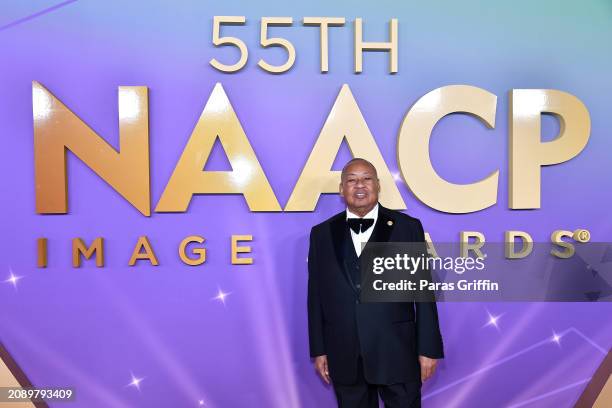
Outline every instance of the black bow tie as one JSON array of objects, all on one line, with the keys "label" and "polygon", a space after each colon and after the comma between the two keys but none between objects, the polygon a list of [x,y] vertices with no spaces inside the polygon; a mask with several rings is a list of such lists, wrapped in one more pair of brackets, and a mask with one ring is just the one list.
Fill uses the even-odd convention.
[{"label": "black bow tie", "polygon": [[347,222],[350,228],[356,233],[364,232],[370,228],[374,223],[374,219],[370,218],[349,218],[348,217]]}]

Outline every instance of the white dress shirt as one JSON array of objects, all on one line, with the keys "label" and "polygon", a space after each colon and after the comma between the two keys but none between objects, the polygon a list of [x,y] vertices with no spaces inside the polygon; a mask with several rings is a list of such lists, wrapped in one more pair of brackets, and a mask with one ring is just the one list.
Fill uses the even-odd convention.
[{"label": "white dress shirt", "polygon": [[379,204],[377,203],[373,209],[363,217],[359,217],[358,215],[352,213],[348,208],[346,209],[347,219],[352,218],[370,218],[374,220],[374,222],[372,226],[366,230],[359,233],[355,233],[351,228],[350,231],[355,250],[358,257],[360,256],[362,249],[362,243],[366,243],[370,238],[375,227],[378,215],[378,210]]}]

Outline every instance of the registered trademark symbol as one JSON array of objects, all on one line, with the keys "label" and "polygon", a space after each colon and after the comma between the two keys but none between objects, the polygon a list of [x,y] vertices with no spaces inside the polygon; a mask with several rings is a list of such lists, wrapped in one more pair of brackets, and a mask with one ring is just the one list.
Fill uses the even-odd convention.
[{"label": "registered trademark symbol", "polygon": [[584,229],[578,229],[574,231],[573,236],[574,240],[579,241],[577,242],[585,243],[589,241],[590,239],[590,233],[588,230]]}]

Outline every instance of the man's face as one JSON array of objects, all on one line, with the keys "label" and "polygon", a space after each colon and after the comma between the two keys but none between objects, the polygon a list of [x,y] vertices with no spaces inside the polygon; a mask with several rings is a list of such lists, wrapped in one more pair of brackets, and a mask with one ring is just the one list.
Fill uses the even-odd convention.
[{"label": "man's face", "polygon": [[340,184],[340,193],[344,198],[349,210],[358,215],[363,216],[373,208],[378,201],[378,196],[380,189],[379,182],[375,171],[371,166],[364,162],[356,161],[348,166]]}]

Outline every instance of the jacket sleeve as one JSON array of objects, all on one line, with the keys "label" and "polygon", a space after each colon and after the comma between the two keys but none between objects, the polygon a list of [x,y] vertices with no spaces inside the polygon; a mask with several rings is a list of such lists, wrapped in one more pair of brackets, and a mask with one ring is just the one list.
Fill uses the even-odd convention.
[{"label": "jacket sleeve", "polygon": [[[440,359],[444,357],[443,344],[439,326],[437,307],[435,302],[416,302],[416,309],[417,353],[423,356],[436,359]],[[417,242],[425,242],[424,230],[421,222],[417,220]]]},{"label": "jacket sleeve", "polygon": [[308,317],[309,344],[310,352],[310,357],[315,357],[326,354],[323,337],[323,318],[317,279],[317,269],[319,265],[317,254],[316,245],[314,238],[314,228],[310,234],[310,239],[308,257],[308,293],[307,297]]}]

